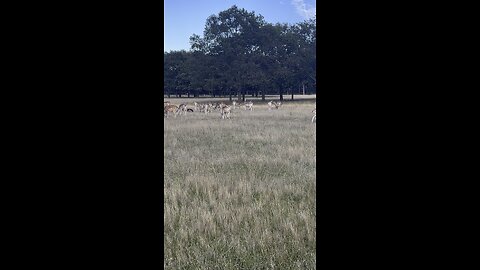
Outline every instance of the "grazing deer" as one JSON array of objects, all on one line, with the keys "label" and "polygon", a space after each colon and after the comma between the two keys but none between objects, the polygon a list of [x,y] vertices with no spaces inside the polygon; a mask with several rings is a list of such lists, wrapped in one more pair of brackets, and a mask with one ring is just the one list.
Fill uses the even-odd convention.
[{"label": "grazing deer", "polygon": [[194,102],[194,110],[200,112],[204,112],[206,107],[207,107],[208,103],[202,103]]},{"label": "grazing deer", "polygon": [[220,103],[216,102],[217,103],[213,103],[212,106],[213,110],[221,109],[221,104],[222,104],[224,103]]},{"label": "grazing deer", "polygon": [[175,115],[180,114],[186,115],[187,111],[187,105],[185,104],[180,104],[175,113]]},{"label": "grazing deer", "polygon": [[271,101],[267,103],[268,107],[268,110],[272,110],[273,108],[277,109],[283,104],[280,102]]},{"label": "grazing deer", "polygon": [[178,106],[174,105],[167,105],[165,106],[164,107],[164,117],[168,118],[168,116],[170,113],[174,113],[175,118],[176,117],[176,113],[178,109]]},{"label": "grazing deer", "polygon": [[215,107],[215,109],[220,109],[221,111],[222,107],[228,106],[223,102],[219,102],[221,103],[217,103]]},{"label": "grazing deer", "polygon": [[212,111],[213,105],[210,103],[206,104],[204,104],[200,105],[200,111],[205,113],[206,114],[207,114]]},{"label": "grazing deer", "polygon": [[253,102],[249,101],[250,102],[247,102],[244,104],[245,108],[245,110],[248,110],[253,111],[254,110],[253,106]]},{"label": "grazing deer", "polygon": [[316,108],[311,112],[314,114],[311,121],[313,123],[316,119]]}]

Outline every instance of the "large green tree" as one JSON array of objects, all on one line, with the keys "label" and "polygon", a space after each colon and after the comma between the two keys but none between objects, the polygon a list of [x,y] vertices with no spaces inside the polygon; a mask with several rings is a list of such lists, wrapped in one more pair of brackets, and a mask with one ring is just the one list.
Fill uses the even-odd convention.
[{"label": "large green tree", "polygon": [[315,84],[316,64],[316,20],[312,19],[301,23],[292,25],[267,23],[261,15],[233,6],[232,7],[208,18],[205,25],[203,36],[195,35],[190,36],[191,50],[187,52],[183,51],[166,53],[164,59],[164,86],[166,91],[196,93],[194,94],[227,95],[234,94],[245,99],[245,94],[279,94],[283,97],[284,92],[289,90],[292,94],[307,85]]}]

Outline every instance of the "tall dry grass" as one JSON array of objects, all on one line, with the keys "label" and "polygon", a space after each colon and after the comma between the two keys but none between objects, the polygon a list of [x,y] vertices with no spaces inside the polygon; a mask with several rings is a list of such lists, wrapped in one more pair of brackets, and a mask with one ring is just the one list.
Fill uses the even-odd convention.
[{"label": "tall dry grass", "polygon": [[[313,103],[304,102],[295,104],[287,104],[279,110],[268,111],[265,106],[256,107],[254,112],[234,110],[231,120],[221,120],[219,111],[208,115],[200,113],[189,113],[186,117],[168,118],[164,122],[164,269],[314,269],[316,258],[316,211],[315,206],[316,184],[316,150],[315,125],[310,122]],[[178,104],[178,100],[171,101]]]}]

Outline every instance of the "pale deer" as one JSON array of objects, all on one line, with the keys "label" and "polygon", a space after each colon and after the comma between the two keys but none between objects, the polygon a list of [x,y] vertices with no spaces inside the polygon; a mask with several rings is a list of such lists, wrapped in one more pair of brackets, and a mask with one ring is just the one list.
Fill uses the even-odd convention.
[{"label": "pale deer", "polygon": [[282,104],[281,102],[271,101],[267,103],[268,107],[268,110],[272,110],[273,108],[278,109]]},{"label": "pale deer", "polygon": [[253,102],[249,101],[250,102],[247,102],[244,104],[245,108],[245,110],[248,110],[253,111],[254,110],[253,106]]},{"label": "pale deer", "polygon": [[223,104],[223,106],[222,104],[220,108],[221,118],[224,119],[230,119],[230,116],[232,107],[231,107],[227,105]]}]

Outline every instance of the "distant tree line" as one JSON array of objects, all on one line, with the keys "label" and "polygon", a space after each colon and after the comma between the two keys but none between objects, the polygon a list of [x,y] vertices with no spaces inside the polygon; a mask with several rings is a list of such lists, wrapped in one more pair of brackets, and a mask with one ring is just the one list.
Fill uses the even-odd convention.
[{"label": "distant tree line", "polygon": [[168,96],[189,97],[197,97],[201,95],[237,97],[244,100],[246,95],[261,96],[264,100],[266,95],[280,95],[281,100],[287,94],[309,94],[316,93],[316,19],[312,19],[293,25],[267,23],[261,15],[233,6],[227,10],[211,16],[207,19],[203,37],[195,34],[190,37],[191,51],[173,51],[164,53],[164,94]]}]

